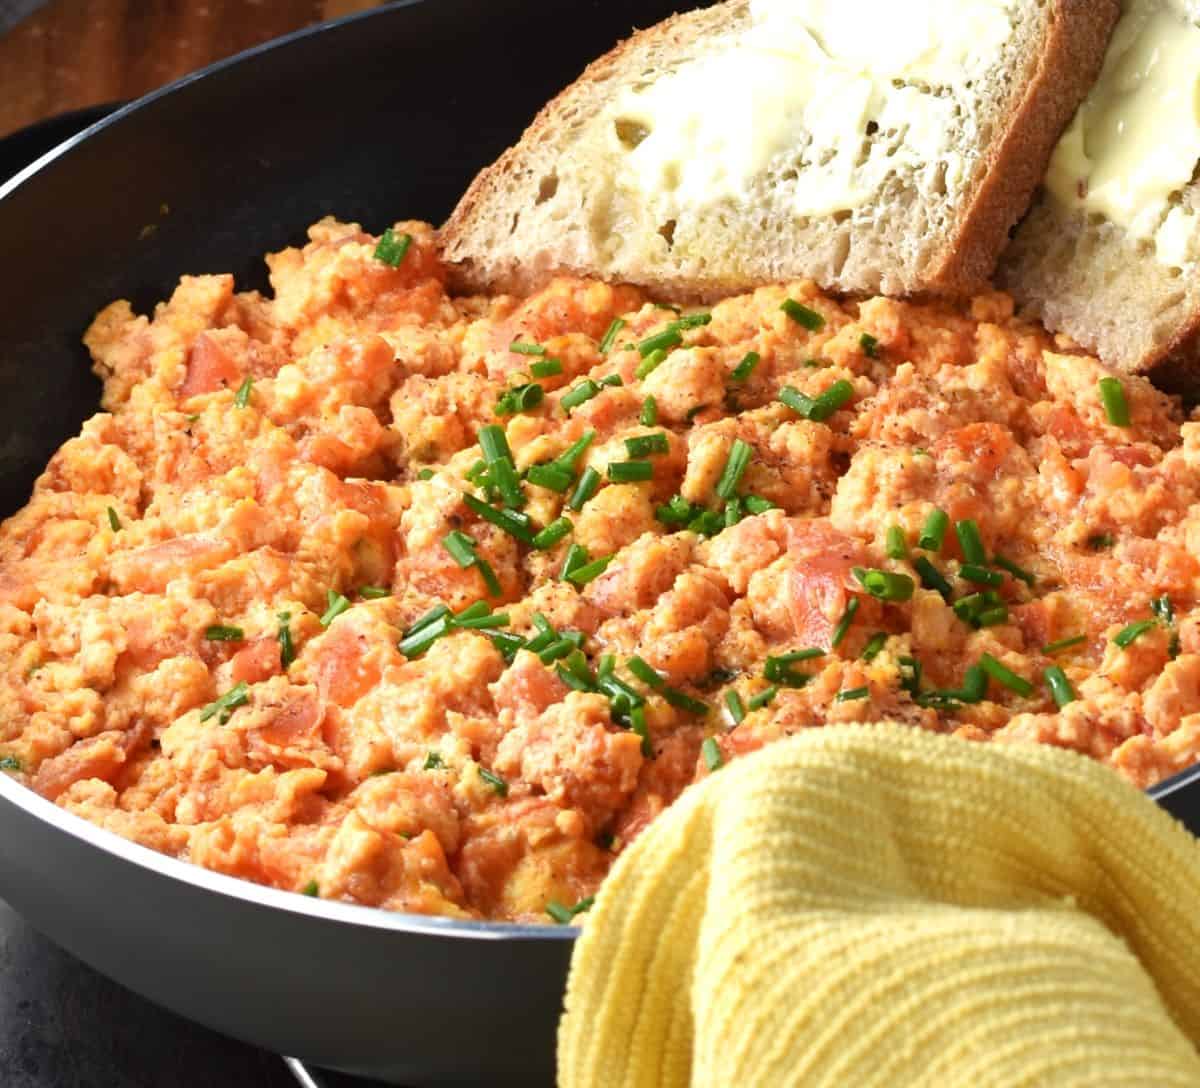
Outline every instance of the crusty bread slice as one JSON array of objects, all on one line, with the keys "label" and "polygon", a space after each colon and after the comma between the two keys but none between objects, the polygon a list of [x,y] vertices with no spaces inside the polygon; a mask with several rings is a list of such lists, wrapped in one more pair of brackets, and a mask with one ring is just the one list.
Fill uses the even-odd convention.
[{"label": "crusty bread slice", "polygon": [[[1159,258],[1155,239],[1140,236],[1083,205],[1069,207],[1048,191],[1041,192],[1002,258],[997,273],[998,283],[1014,295],[1026,315],[1041,321],[1052,331],[1063,332],[1113,366],[1134,373],[1149,373],[1160,387],[1194,396],[1200,392],[1200,180],[1188,184],[1175,193],[1168,206],[1193,213],[1185,248],[1193,259]],[[1200,28],[1199,0],[1129,0],[1103,72],[1119,64],[1133,32],[1155,13],[1169,10]],[[1172,140],[1173,132],[1165,131],[1162,139]]]},{"label": "crusty bread slice", "polygon": [[[528,292],[556,273],[574,273],[645,285],[664,298],[693,301],[739,292],[763,283],[809,276],[826,288],[850,293],[951,294],[975,291],[989,278],[1012,226],[1025,211],[1056,141],[1098,72],[1118,10],[1118,0],[1016,0],[1012,30],[977,78],[950,90],[911,80],[913,93],[952,99],[958,124],[940,161],[914,162],[905,124],[884,129],[865,118],[855,170],[893,154],[902,166],[887,164],[865,204],[827,214],[796,214],[796,183],[805,170],[805,136],[775,155],[743,194],[681,206],[628,185],[628,142],[617,127],[629,96],[697,61],[736,47],[751,25],[751,0],[730,1],[681,15],[635,35],[593,64],[541,112],[518,143],[478,176],[443,229],[444,251],[458,289]],[[864,0],[829,0],[852,7]]]}]

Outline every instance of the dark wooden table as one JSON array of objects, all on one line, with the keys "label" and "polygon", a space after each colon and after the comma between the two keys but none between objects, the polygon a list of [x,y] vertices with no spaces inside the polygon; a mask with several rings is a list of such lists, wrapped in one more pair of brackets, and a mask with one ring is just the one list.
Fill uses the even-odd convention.
[{"label": "dark wooden table", "polygon": [[0,39],[0,137],[40,119],[83,106],[134,98],[200,67],[307,24],[380,5],[378,0],[51,0]]},{"label": "dark wooden table", "polygon": [[[297,1088],[279,1057],[230,1040],[179,1018],[103,978],[53,945],[0,901],[0,1087],[5,1088],[283,1088]],[[0,38],[0,139],[34,122],[80,107],[133,98],[199,67],[304,25],[378,5],[372,0],[52,0]],[[339,1078],[329,1078],[329,1085],[349,1083]]]}]

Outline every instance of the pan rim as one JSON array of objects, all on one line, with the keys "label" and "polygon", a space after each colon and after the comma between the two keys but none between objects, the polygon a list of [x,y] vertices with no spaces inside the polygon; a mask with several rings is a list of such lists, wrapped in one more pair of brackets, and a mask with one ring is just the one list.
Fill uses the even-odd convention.
[{"label": "pan rim", "polygon": [[[400,912],[303,896],[221,873],[152,850],[86,820],[41,797],[30,787],[0,772],[0,801],[8,802],[36,820],[138,868],[191,886],[197,889],[267,909],[284,911],[332,923],[416,935],[506,942],[540,940],[573,941],[581,930],[573,925],[465,920]],[[108,128],[203,79],[252,61],[270,51],[289,47],[292,43],[350,24],[430,2],[426,0],[399,0],[385,5],[305,27],[210,64],[122,106],[61,143],[0,184],[0,202],[30,182],[49,165]]]}]

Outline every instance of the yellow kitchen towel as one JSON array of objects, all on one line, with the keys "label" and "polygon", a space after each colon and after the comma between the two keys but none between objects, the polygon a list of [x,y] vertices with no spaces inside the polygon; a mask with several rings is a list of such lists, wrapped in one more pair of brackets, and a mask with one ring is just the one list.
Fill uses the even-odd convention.
[{"label": "yellow kitchen towel", "polygon": [[1079,755],[1039,746],[981,745],[891,724],[814,729],[721,768],[668,809],[620,858],[599,895],[575,950],[558,1044],[561,1088],[700,1085],[727,1088],[913,1086],[1200,1087],[1200,844],[1117,774]]}]

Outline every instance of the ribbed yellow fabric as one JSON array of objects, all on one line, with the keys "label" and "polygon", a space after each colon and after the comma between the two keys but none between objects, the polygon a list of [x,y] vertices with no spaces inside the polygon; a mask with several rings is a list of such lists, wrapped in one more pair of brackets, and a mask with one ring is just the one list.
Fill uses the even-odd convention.
[{"label": "ribbed yellow fabric", "polygon": [[663,814],[618,861],[598,898],[575,950],[559,1039],[560,1088],[708,1086],[723,1088],[918,1086],[949,1088],[1200,1086],[1200,844],[1114,772],[1074,754],[1037,746],[986,746],[892,725],[816,729],[722,768]]}]

